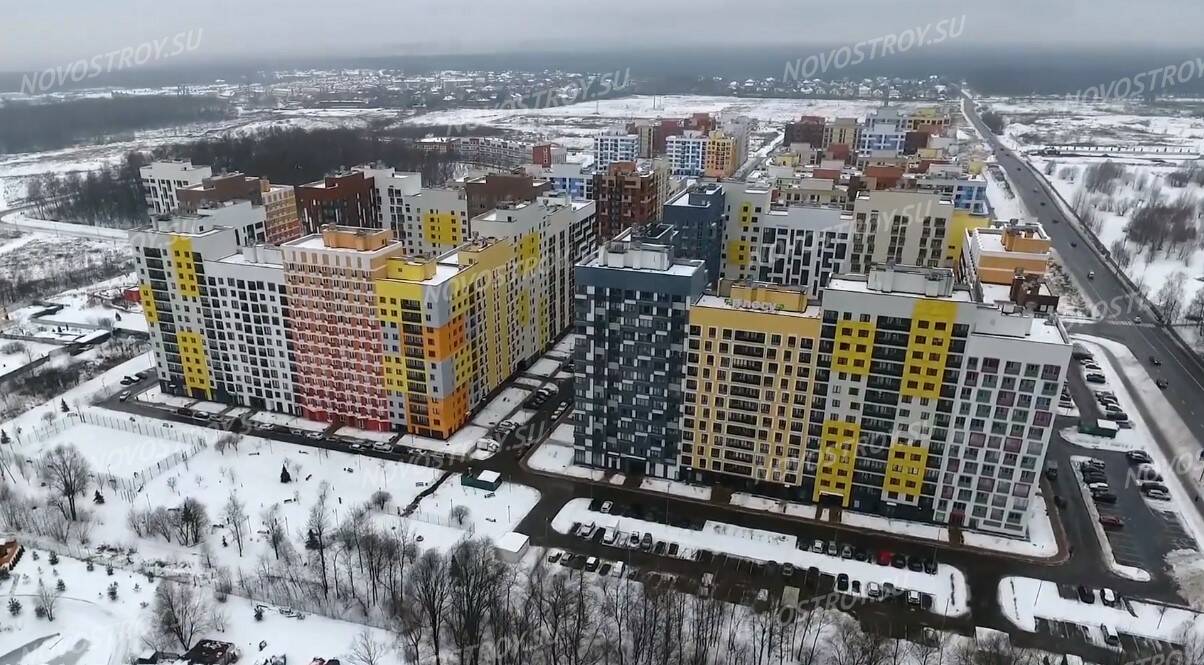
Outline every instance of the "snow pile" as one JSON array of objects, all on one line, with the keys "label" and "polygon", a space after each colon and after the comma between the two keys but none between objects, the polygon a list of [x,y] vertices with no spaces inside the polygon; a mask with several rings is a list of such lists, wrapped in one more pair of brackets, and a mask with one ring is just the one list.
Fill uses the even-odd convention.
[{"label": "snow pile", "polygon": [[1171,551],[1166,557],[1166,561],[1170,569],[1170,573],[1180,591],[1180,595],[1188,600],[1192,607],[1198,610],[1204,610],[1204,554],[1197,550],[1187,549]]}]

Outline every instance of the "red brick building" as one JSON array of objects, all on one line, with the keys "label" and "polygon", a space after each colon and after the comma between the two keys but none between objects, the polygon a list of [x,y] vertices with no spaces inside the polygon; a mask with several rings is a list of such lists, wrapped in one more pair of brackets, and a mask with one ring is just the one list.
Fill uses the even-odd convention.
[{"label": "red brick building", "polygon": [[793,143],[808,143],[812,149],[822,148],[825,122],[824,117],[814,116],[802,116],[798,122],[786,122],[784,144],[788,146]]},{"label": "red brick building", "polygon": [[613,162],[605,172],[594,173],[593,196],[596,202],[596,219],[598,224],[600,241],[609,240],[633,225],[650,223],[660,218],[660,203],[663,199],[659,191],[660,183],[655,169],[646,168],[641,170],[635,162]]},{"label": "red brick building", "polygon": [[469,219],[494,209],[502,202],[510,202],[533,201],[541,195],[550,191],[551,182],[537,179],[521,170],[513,173],[501,174],[491,174],[466,181],[465,188],[468,215]]},{"label": "red brick building", "polygon": [[295,187],[297,207],[304,234],[315,233],[326,224],[364,228],[379,228],[379,197],[372,177],[367,177],[361,172],[353,171],[326,177],[322,180]]}]

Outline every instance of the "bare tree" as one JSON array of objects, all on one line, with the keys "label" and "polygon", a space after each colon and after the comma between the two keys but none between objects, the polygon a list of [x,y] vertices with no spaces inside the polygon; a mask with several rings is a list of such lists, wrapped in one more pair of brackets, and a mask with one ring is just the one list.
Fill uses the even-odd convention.
[{"label": "bare tree", "polygon": [[406,588],[406,602],[415,604],[420,610],[425,630],[430,639],[436,665],[440,665],[443,630],[445,622],[445,614],[451,594],[451,586],[447,562],[443,555],[434,550],[427,550],[418,559],[412,569]]},{"label": "bare tree", "polygon": [[471,510],[465,505],[459,504],[452,507],[449,512],[449,518],[459,526],[463,526],[468,518]]},{"label": "bare tree", "polygon": [[328,576],[327,557],[328,535],[332,527],[329,506],[330,488],[328,483],[323,482],[320,486],[317,498],[310,510],[306,524],[306,547],[316,552],[320,568],[321,580],[324,595],[328,595],[330,586]]},{"label": "bare tree", "polygon": [[56,586],[47,586],[42,579],[39,579],[37,590],[35,596],[35,609],[40,609],[45,615],[48,621],[54,621],[55,617],[55,611],[58,600],[62,592],[58,590]]},{"label": "bare tree", "polygon": [[150,643],[158,645],[177,644],[181,650],[186,651],[201,634],[218,629],[224,622],[223,617],[214,609],[206,594],[200,593],[200,588],[163,579],[155,590]]},{"label": "bare tree", "polygon": [[280,560],[281,545],[286,539],[286,533],[284,524],[281,518],[279,504],[273,504],[262,512],[261,516],[268,540],[273,549],[274,554],[277,560]]},{"label": "bare tree", "polygon": [[479,665],[481,657],[481,639],[490,605],[501,576],[502,564],[497,558],[495,548],[488,541],[472,539],[460,541],[450,553],[449,570],[452,582],[447,615],[447,622],[451,637],[458,650],[458,662],[466,664]]},{"label": "bare tree", "polygon": [[[53,492],[67,501],[63,514],[73,521],[78,520],[76,498],[85,492],[92,472],[89,465],[77,448],[73,445],[59,445],[41,455],[37,466],[39,476]],[[60,509],[64,508],[60,503]]]},{"label": "bare tree", "polygon": [[359,665],[380,665],[385,662],[389,649],[387,644],[373,639],[367,629],[360,631],[353,642],[348,660]]},{"label": "bare tree", "polygon": [[232,491],[226,503],[223,508],[223,516],[228,528],[231,530],[236,541],[240,557],[243,555],[243,541],[245,533],[247,517],[245,509],[245,504],[239,500],[237,493]]},{"label": "bare tree", "polygon": [[196,545],[204,539],[205,531],[209,522],[207,510],[202,502],[189,496],[184,501],[180,508],[173,514],[172,522],[181,544],[188,546]]},{"label": "bare tree", "polygon": [[371,496],[369,502],[379,510],[383,510],[392,498],[389,492],[382,490],[376,490]]}]

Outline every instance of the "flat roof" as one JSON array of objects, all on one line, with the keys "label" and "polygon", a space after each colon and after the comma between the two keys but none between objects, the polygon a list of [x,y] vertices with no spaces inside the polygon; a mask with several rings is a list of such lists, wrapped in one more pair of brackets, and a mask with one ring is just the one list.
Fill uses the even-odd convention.
[{"label": "flat roof", "polygon": [[783,309],[769,311],[752,309],[744,307],[738,307],[731,303],[732,299],[716,295],[703,295],[694,306],[729,310],[753,312],[800,318],[821,318],[823,309],[818,305],[810,305],[802,311]]},{"label": "flat roof", "polygon": [[900,290],[894,291],[886,291],[870,288],[868,280],[833,276],[825,290],[846,291],[860,293],[874,294],[922,299],[972,303],[975,302],[967,289],[954,287],[951,296],[934,296],[909,292]]}]

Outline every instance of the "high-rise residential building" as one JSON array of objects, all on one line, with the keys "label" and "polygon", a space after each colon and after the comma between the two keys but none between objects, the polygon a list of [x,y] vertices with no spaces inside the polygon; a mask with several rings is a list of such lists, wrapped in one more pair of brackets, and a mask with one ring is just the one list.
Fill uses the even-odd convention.
[{"label": "high-rise residential building", "polygon": [[532,201],[549,192],[551,185],[546,181],[536,179],[524,171],[519,169],[512,173],[492,173],[466,180],[464,184],[467,200],[467,209],[469,220],[497,207],[501,203]]},{"label": "high-rise residential building", "polygon": [[959,166],[932,164],[927,173],[905,174],[898,183],[900,188],[938,193],[951,200],[955,208],[969,211],[975,214],[982,215],[988,213],[988,203],[986,193],[987,184],[984,175],[968,175]]},{"label": "high-rise residential building", "polygon": [[640,138],[638,134],[627,133],[620,129],[613,129],[594,136],[594,146],[595,166],[599,169],[605,169],[612,163],[618,161],[634,161],[639,158],[640,148]]},{"label": "high-rise residential building", "polygon": [[625,230],[637,225],[647,225],[659,218],[664,200],[662,188],[667,182],[667,165],[660,160],[656,162],[647,161],[635,162],[613,162],[605,170],[594,172],[592,189],[593,197],[597,204],[597,216],[600,240],[606,240],[616,237]]},{"label": "high-rise residential building", "polygon": [[[703,174],[708,177],[721,179],[732,176],[743,162],[744,155],[741,151],[741,142],[739,137],[728,134],[722,131],[713,131],[707,138],[703,158]],[[747,146],[746,141],[742,145]]]},{"label": "high-rise residential building", "polygon": [[688,308],[701,297],[706,286],[706,269],[702,261],[675,258],[672,226],[656,224],[639,236],[629,230],[603,245],[594,256],[576,267],[575,359],[575,462],[603,468],[670,478],[678,478]]},{"label": "high-rise residential building", "polygon": [[354,170],[329,176],[322,180],[300,185],[295,188],[298,210],[304,234],[314,234],[324,226],[333,225],[376,229],[380,223],[380,198],[373,178],[362,171]]},{"label": "high-rise residential building", "polygon": [[404,244],[407,253],[415,255],[435,256],[455,248],[466,242],[470,237],[467,197],[466,191],[459,188],[422,188],[417,193],[403,195],[400,201],[400,225],[393,226],[394,237]]},{"label": "high-rise residential building", "polygon": [[858,135],[857,150],[859,159],[863,160],[881,157],[899,157],[903,152],[905,141],[904,116],[896,108],[882,108],[870,114]]},{"label": "high-rise residential building", "polygon": [[586,163],[571,161],[560,163],[554,163],[546,167],[535,164],[523,166],[527,173],[537,179],[549,183],[547,194],[565,194],[572,198],[583,199],[593,198],[593,184],[596,171]]},{"label": "high-rise residential building", "polygon": [[156,161],[140,168],[140,177],[145,198],[150,215],[169,213],[180,207],[176,193],[177,189],[199,185],[206,178],[212,177],[212,169],[207,166],[195,166],[189,161]]},{"label": "high-rise residential building", "polygon": [[[201,183],[176,190],[180,212],[193,213],[206,208],[217,208],[228,203],[243,200],[248,201],[254,206],[264,206],[264,225],[262,241],[272,244],[277,244],[300,237],[301,229],[293,186],[271,184],[267,179],[249,176],[239,173],[229,173],[203,179]],[[240,238],[240,244],[246,244],[253,241],[246,241]]]},{"label": "high-rise residential building", "polygon": [[803,489],[817,502],[908,519],[920,519],[1015,535],[1024,535],[1052,429],[1056,402],[1066,375],[1072,347],[1062,326],[1015,305],[983,303],[975,298],[973,287],[955,284],[951,269],[890,265],[872,267],[866,275],[845,275],[832,279],[823,295],[823,324],[816,371],[813,395],[808,460],[815,467],[815,481]]},{"label": "high-rise residential building", "polygon": [[814,384],[821,325],[820,307],[808,306],[808,296],[797,288],[761,283],[731,283],[724,280],[717,295],[703,295],[689,310],[682,412],[681,477],[691,480],[753,487],[774,484],[797,492],[810,474],[805,467],[812,395],[819,392]]},{"label": "high-rise residential building", "polygon": [[831,276],[848,271],[850,245],[852,241],[852,215],[838,207],[818,206],[784,206],[770,204],[770,188],[744,183],[724,183],[729,209],[725,232],[723,276],[727,280],[767,282],[798,289],[817,298]]},{"label": "high-rise residential building", "polygon": [[724,189],[720,184],[711,182],[692,185],[666,202],[662,209],[662,220],[676,229],[674,241],[678,257],[703,260],[708,273],[708,283],[718,281],[722,264],[724,232],[724,217],[726,213],[726,202]]},{"label": "high-rise residential building", "polygon": [[858,145],[858,136],[861,128],[859,121],[855,118],[838,118],[826,120],[824,127],[820,147],[827,150],[834,146],[845,146],[851,149]]},{"label": "high-rise residential building", "polygon": [[695,130],[685,130],[682,134],[668,137],[666,141],[666,156],[669,162],[672,175],[679,176],[700,176],[704,174],[706,163],[706,155],[709,137],[701,131]]},{"label": "high-rise residential building", "polygon": [[804,143],[815,149],[826,147],[824,140],[825,118],[818,116],[809,116],[803,115],[799,121],[786,123],[783,143],[788,146],[795,143]]},{"label": "high-rise residential building", "polygon": [[376,191],[375,198],[379,202],[378,209],[379,218],[373,228],[390,230],[394,232],[394,239],[401,240],[397,232],[404,229],[405,213],[405,198],[422,191],[422,179],[420,173],[410,172],[398,172],[393,169],[379,166],[361,166],[354,169],[372,181]]},{"label": "high-rise residential building", "polygon": [[860,194],[854,203],[854,232],[850,260],[850,271],[856,273],[866,272],[873,264],[883,264],[891,260],[900,264],[935,267],[945,265],[947,253],[945,247],[954,210],[952,202],[936,193],[919,191],[874,191]]}]

